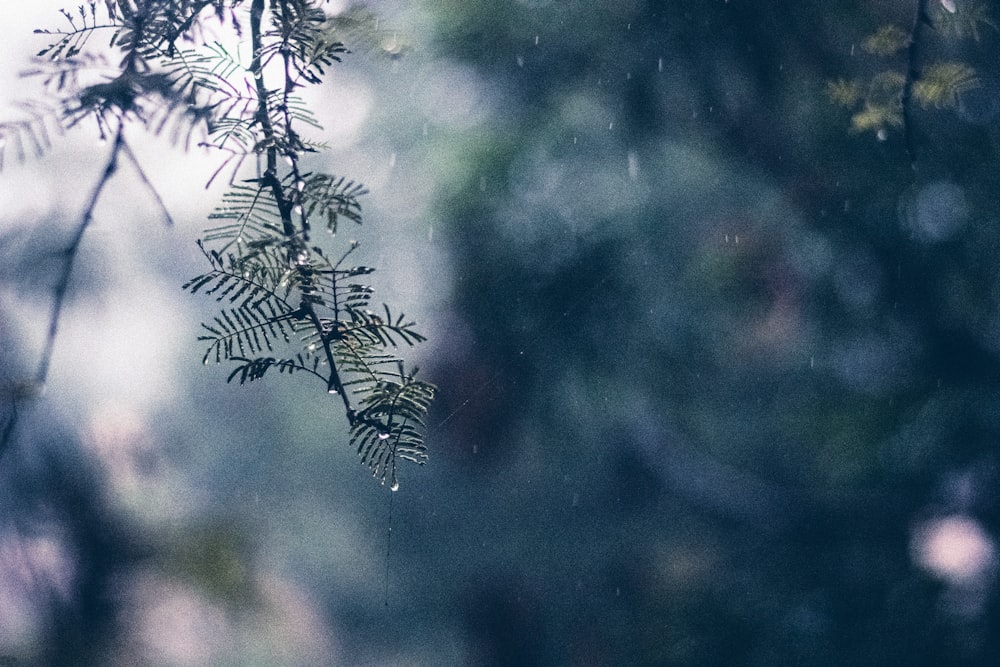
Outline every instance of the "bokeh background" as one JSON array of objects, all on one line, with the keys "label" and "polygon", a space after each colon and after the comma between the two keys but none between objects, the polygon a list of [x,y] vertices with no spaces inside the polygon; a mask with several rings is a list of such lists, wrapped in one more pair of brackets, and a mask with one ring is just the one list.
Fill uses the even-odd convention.
[{"label": "bokeh background", "polygon": [[[0,461],[0,665],[985,665],[1000,660],[997,537],[1000,526],[1000,277],[998,12],[983,2],[543,0],[381,2],[364,5],[380,19],[378,31],[350,35],[351,54],[311,98],[331,147],[314,166],[366,183],[364,226],[341,230],[335,240],[360,239],[378,296],[416,318],[431,341],[406,353],[441,390],[430,420],[428,466],[404,466],[396,494],[372,481],[347,443],[345,422],[337,402],[281,375],[245,388],[225,384],[226,369],[200,365],[199,325],[215,302],[186,295],[179,285],[203,269],[195,242],[224,186],[202,187],[217,166],[212,158],[133,131],[128,138],[176,221],[172,227],[126,164],[100,203],[76,263],[47,386],[21,410],[13,443]],[[109,149],[86,127],[57,138],[45,157],[7,161],[0,177],[0,362],[4,416],[39,362],[59,261]],[[976,68],[977,79],[944,108],[914,108],[909,147],[900,128],[854,132],[850,111],[830,101],[829,84],[907,68],[908,50],[880,58],[861,47],[866,37],[891,24],[910,32],[918,4],[927,8],[916,65],[957,60]],[[18,76],[46,41],[31,29],[60,26],[59,1],[6,7],[0,73],[4,114],[14,115],[35,84]]]}]

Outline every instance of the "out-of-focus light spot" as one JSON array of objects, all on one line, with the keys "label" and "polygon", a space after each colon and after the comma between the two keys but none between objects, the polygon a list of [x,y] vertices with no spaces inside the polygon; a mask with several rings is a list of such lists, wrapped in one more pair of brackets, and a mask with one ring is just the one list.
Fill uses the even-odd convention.
[{"label": "out-of-focus light spot", "polygon": [[927,521],[916,530],[912,542],[913,558],[916,564],[936,577],[954,585],[967,585],[979,581],[994,567],[996,560],[996,550],[994,542],[985,532],[977,521],[966,515],[956,515]]},{"label": "out-of-focus light spot", "polygon": [[910,229],[918,240],[931,243],[941,242],[950,238],[964,226],[969,214],[969,210],[965,195],[961,187],[949,181],[936,181],[923,186],[916,194],[904,200],[901,205],[901,216],[904,222]]},{"label": "out-of-focus light spot", "polygon": [[6,651],[30,651],[43,627],[44,607],[55,595],[65,600],[69,597],[74,575],[73,563],[61,541],[52,535],[41,534],[37,536],[27,537],[14,533],[0,536],[0,654]]},{"label": "out-of-focus light spot", "polygon": [[[484,83],[480,75],[471,68],[456,64],[443,64],[425,74],[417,94],[417,101],[424,115],[434,125],[441,125],[461,129],[467,129],[485,121],[493,111],[497,93],[489,90]],[[518,66],[524,66],[524,60],[522,56],[517,56]]]},{"label": "out-of-focus light spot", "polygon": [[193,588],[181,583],[150,574],[138,577],[130,592],[131,596],[133,632],[138,642],[138,649],[144,664],[198,665],[217,664],[220,656],[235,645],[233,631],[222,608],[210,602]]}]

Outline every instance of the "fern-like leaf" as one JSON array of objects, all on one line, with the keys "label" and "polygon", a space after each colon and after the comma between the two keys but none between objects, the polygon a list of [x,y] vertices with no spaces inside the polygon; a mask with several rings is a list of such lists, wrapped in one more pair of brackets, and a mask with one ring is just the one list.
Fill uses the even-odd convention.
[{"label": "fern-like leaf", "polygon": [[358,198],[367,192],[366,188],[360,184],[342,177],[337,177],[325,174],[308,174],[301,184],[302,189],[301,202],[308,216],[318,216],[325,219],[328,229],[332,234],[337,232],[339,218],[345,218],[361,225],[361,207]]},{"label": "fern-like leaf", "polygon": [[255,358],[233,357],[229,360],[239,363],[226,379],[229,383],[238,378],[241,385],[261,379],[269,369],[276,368],[281,373],[293,374],[297,372],[302,372],[313,375],[325,381],[324,377],[319,370],[322,364],[319,357],[299,354],[292,358],[259,357]]},{"label": "fern-like leaf", "polygon": [[910,37],[906,31],[896,25],[887,25],[882,27],[875,33],[864,39],[861,44],[863,50],[876,56],[888,56],[903,50],[908,46]]},{"label": "fern-like leaf", "polygon": [[957,108],[961,94],[979,86],[979,81],[974,69],[961,63],[953,62],[935,64],[928,68],[913,85],[913,96],[924,107],[932,106],[938,108]]}]

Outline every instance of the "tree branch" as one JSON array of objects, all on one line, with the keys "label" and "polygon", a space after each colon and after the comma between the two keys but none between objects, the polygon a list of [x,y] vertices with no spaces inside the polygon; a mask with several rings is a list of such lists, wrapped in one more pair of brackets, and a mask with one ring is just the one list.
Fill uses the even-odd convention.
[{"label": "tree branch", "polygon": [[[46,382],[58,332],[59,325],[72,271],[84,234],[92,221],[94,211],[102,193],[116,171],[120,154],[125,150],[124,135],[124,123],[119,123],[109,157],[96,185],[85,205],[75,232],[67,247],[62,251],[63,265],[54,289],[54,294],[48,329],[34,380],[35,387],[41,388]],[[0,434],[0,460],[9,447],[19,417],[18,403],[27,397],[18,393],[11,397],[12,411]]]},{"label": "tree branch", "polygon": [[[260,126],[264,139],[262,143],[266,146],[266,169],[260,183],[270,189],[277,205],[281,219],[283,232],[288,241],[299,241],[292,219],[295,203],[286,196],[278,174],[278,149],[275,130],[270,117],[271,110],[268,105],[269,96],[263,76],[263,34],[261,26],[265,5],[264,0],[253,0],[251,7],[251,41],[253,53],[250,69],[255,82],[258,101],[256,119]],[[324,334],[322,323],[312,303],[308,298],[304,298],[303,303],[308,319],[318,333],[330,371],[328,382],[328,392],[340,395],[349,423],[353,426],[357,419],[357,415],[344,388],[328,336]],[[299,248],[300,242],[290,244],[288,260],[303,278],[303,292],[307,297],[313,280],[305,271],[296,256],[299,251],[308,252],[305,247]],[[286,157],[291,161],[293,173],[298,180],[297,158],[293,147],[286,147]],[[290,87],[294,87],[286,62],[284,91],[286,96]],[[291,126],[291,118],[285,113],[285,133],[289,136],[294,136]],[[303,230],[307,229],[303,212]],[[279,0],[279,4],[284,8],[284,0]]]},{"label": "tree branch", "polygon": [[907,73],[901,97],[901,102],[903,122],[904,144],[912,168],[915,172],[917,168],[917,153],[915,133],[912,115],[913,88],[920,75],[918,67],[919,50],[920,46],[919,37],[923,24],[931,24],[927,8],[927,0],[917,0],[917,4],[907,52]]}]

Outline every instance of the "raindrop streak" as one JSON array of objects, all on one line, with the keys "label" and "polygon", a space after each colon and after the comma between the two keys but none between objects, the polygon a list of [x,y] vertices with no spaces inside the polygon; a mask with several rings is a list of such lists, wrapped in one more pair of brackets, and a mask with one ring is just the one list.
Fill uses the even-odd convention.
[{"label": "raindrop streak", "polygon": [[638,157],[635,151],[629,151],[627,156],[628,166],[628,172],[630,179],[634,181],[638,178],[639,166],[639,162]]},{"label": "raindrop streak", "polygon": [[[392,510],[394,493],[389,495],[389,508],[387,541],[385,561],[385,575],[384,606],[388,609],[389,579],[391,544],[392,518]],[[394,482],[392,488],[393,492],[398,489],[398,482]]]},{"label": "raindrop streak", "polygon": [[659,58],[658,59],[658,70],[659,72],[663,72],[664,66],[663,58],[661,57]]}]

